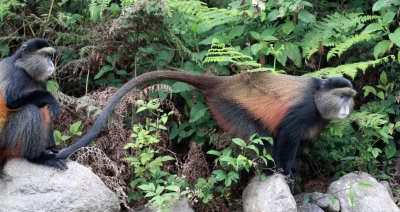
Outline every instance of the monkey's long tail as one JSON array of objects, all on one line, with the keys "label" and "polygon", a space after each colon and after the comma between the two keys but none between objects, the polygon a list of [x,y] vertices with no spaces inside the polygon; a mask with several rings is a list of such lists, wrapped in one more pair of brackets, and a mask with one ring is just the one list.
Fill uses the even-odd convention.
[{"label": "monkey's long tail", "polygon": [[168,79],[180,81],[185,82],[194,86],[204,91],[211,89],[216,85],[219,78],[215,77],[196,75],[187,72],[173,71],[156,71],[145,73],[134,78],[129,81],[123,86],[110,98],[105,107],[96,120],[94,124],[84,136],[79,140],[75,143],[56,154],[56,158],[62,159],[66,159],[72,154],[79,149],[88,145],[92,140],[96,138],[106,122],[109,116],[121,99],[124,96],[130,91],[143,83],[155,80],[159,80]]}]

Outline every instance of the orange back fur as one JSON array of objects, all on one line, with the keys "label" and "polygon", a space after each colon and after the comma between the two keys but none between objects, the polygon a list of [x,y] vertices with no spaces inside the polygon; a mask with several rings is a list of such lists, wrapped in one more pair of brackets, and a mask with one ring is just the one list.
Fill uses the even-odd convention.
[{"label": "orange back fur", "polygon": [[302,95],[307,87],[310,78],[270,73],[245,73],[228,79],[227,77],[220,89],[225,91],[221,93],[227,98],[232,99],[248,111],[256,119],[260,120],[275,136],[278,132],[278,128],[283,119],[286,115],[290,107],[297,103],[302,99]]}]

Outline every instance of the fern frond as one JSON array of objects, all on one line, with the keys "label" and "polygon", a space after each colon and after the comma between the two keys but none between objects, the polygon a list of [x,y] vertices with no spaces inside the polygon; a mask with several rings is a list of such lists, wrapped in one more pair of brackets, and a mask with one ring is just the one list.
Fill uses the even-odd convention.
[{"label": "fern frond", "polygon": [[388,122],[385,115],[376,113],[371,113],[367,111],[364,111],[360,112],[353,112],[348,119],[335,119],[330,122],[329,126],[329,131],[331,135],[338,136],[342,136],[345,129],[350,123],[355,122],[359,125],[361,129],[371,128],[376,129],[380,129],[382,125],[386,125]]},{"label": "fern frond", "polygon": [[209,8],[205,3],[197,0],[185,1],[167,0],[169,7],[170,5],[170,10],[168,14],[178,13],[184,16],[198,25],[197,33],[201,34],[210,30],[217,26],[225,24],[232,24],[238,22],[243,21],[242,11],[230,9]]},{"label": "fern frond", "polygon": [[318,77],[316,78],[331,77],[341,77],[345,75],[350,77],[354,79],[358,72],[360,70],[364,72],[368,67],[372,66],[374,67],[385,62],[388,62],[389,59],[395,60],[395,56],[393,55],[389,55],[389,56],[375,60],[363,62],[341,65],[337,67],[331,67],[322,69],[316,72],[306,74],[303,76]]},{"label": "fern frond", "polygon": [[366,128],[372,128],[377,129],[381,127],[383,125],[387,124],[388,122],[386,115],[382,114],[375,113],[371,113],[366,111],[361,111],[363,112],[354,112],[349,118],[349,119],[357,122],[361,128],[365,129]]},{"label": "fern frond", "polygon": [[[303,51],[303,56],[310,60],[311,55],[312,55],[318,51],[319,43],[321,42],[323,46],[330,47],[334,47],[338,46],[329,56],[330,59],[334,54],[338,55],[342,53],[357,42],[361,42],[362,40],[366,40],[367,36],[363,37],[358,37],[353,34],[359,29],[357,27],[365,23],[379,18],[381,16],[363,15],[360,13],[352,13],[344,15],[339,14],[335,13],[328,16],[321,21],[318,21],[315,25],[313,29],[306,33],[303,39],[300,43]],[[347,41],[351,36],[356,40]],[[338,36],[338,34],[342,35],[344,36]],[[373,38],[367,38],[372,40]],[[338,51],[341,49],[343,51]]]},{"label": "fern frond", "polygon": [[195,55],[192,51],[188,49],[182,41],[170,30],[166,33],[163,35],[166,36],[166,40],[168,41],[172,41],[175,45],[177,49],[179,54],[183,57],[188,57],[193,61],[200,67],[202,67],[202,63],[201,62]]},{"label": "fern frond", "polygon": [[225,43],[220,43],[218,39],[213,39],[211,47],[211,49],[209,49],[205,59],[204,60],[202,64],[207,63],[228,62],[233,63],[239,66],[245,67],[247,69],[251,69],[251,67],[261,68],[261,64],[257,63],[256,61],[252,61],[252,57],[248,56],[236,51],[234,48],[230,47],[225,47]]},{"label": "fern frond", "polygon": [[373,40],[381,38],[381,36],[380,35],[372,34],[366,34],[362,35],[356,35],[352,37],[345,40],[344,42],[337,45],[332,49],[328,52],[327,56],[327,60],[328,62],[331,58],[332,57],[336,56],[340,57],[342,54],[344,52],[350,48],[352,46],[358,43],[365,41]]}]

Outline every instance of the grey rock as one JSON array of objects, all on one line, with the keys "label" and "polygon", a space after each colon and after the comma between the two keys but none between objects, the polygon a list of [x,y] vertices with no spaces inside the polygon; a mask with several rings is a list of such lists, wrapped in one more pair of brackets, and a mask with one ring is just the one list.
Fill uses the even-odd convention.
[{"label": "grey rock", "polygon": [[298,212],[323,212],[325,211],[321,209],[321,208],[314,204],[310,203],[306,203],[302,205],[298,208]]},{"label": "grey rock", "polygon": [[312,192],[311,195],[312,203],[316,204],[318,206],[326,211],[331,212],[339,212],[340,210],[340,205],[339,201],[336,200],[332,201],[328,194],[321,193],[317,192]]},{"label": "grey rock", "polygon": [[[375,212],[399,212],[400,210],[392,200],[387,190],[370,175],[366,173],[351,173],[342,177],[338,180],[332,183],[328,188],[327,193],[333,194],[340,203],[341,208],[341,212],[364,212],[368,211]],[[350,195],[350,187],[354,188],[354,205],[351,204]],[[363,187],[359,186],[360,183],[364,183],[372,185],[372,187]]]},{"label": "grey rock", "polygon": [[189,203],[190,202],[186,199],[179,201],[173,205],[173,206],[169,208],[170,212],[194,212],[194,210],[190,207]]},{"label": "grey rock", "polygon": [[315,204],[317,206],[327,212],[339,212],[340,210],[340,204],[338,200],[332,201],[330,198],[328,194],[321,193],[317,192],[312,192],[314,193],[302,193],[295,196],[295,198],[297,205],[298,209],[301,210],[304,206],[307,203],[303,203],[307,195],[309,195],[309,199],[308,203]]},{"label": "grey rock", "polygon": [[287,184],[284,176],[280,174],[276,174],[267,177],[265,181],[261,181],[260,176],[256,176],[244,190],[242,195],[243,203],[243,208],[244,212],[295,212],[297,211],[295,199],[292,195],[288,185]]},{"label": "grey rock", "polygon": [[392,196],[393,198],[393,193],[391,188],[389,182],[385,181],[379,181],[379,183],[385,187],[388,192],[391,198]]},{"label": "grey rock", "polygon": [[91,211],[111,211],[119,211],[120,207],[116,195],[106,187],[99,177],[94,174],[87,168],[75,162],[71,161],[67,163],[68,169],[64,171],[59,170],[46,166],[34,164],[22,159],[15,159],[8,161],[4,168],[4,174],[0,181],[0,212],[19,212],[48,211]]},{"label": "grey rock", "polygon": [[[169,210],[169,212],[194,212],[194,210],[190,207],[189,202],[187,199],[184,199],[177,201],[175,204],[168,208]],[[152,209],[146,206],[144,206],[144,207],[140,209],[135,211],[136,212],[156,212],[160,210],[156,209]]]}]

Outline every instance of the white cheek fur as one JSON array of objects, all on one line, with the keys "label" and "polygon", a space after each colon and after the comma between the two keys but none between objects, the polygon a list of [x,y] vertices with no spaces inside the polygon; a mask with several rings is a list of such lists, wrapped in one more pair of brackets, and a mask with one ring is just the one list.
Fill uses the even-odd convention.
[{"label": "white cheek fur", "polygon": [[338,118],[341,118],[342,119],[347,117],[350,113],[349,105],[348,105],[347,101],[343,101],[342,106],[338,114]]}]

